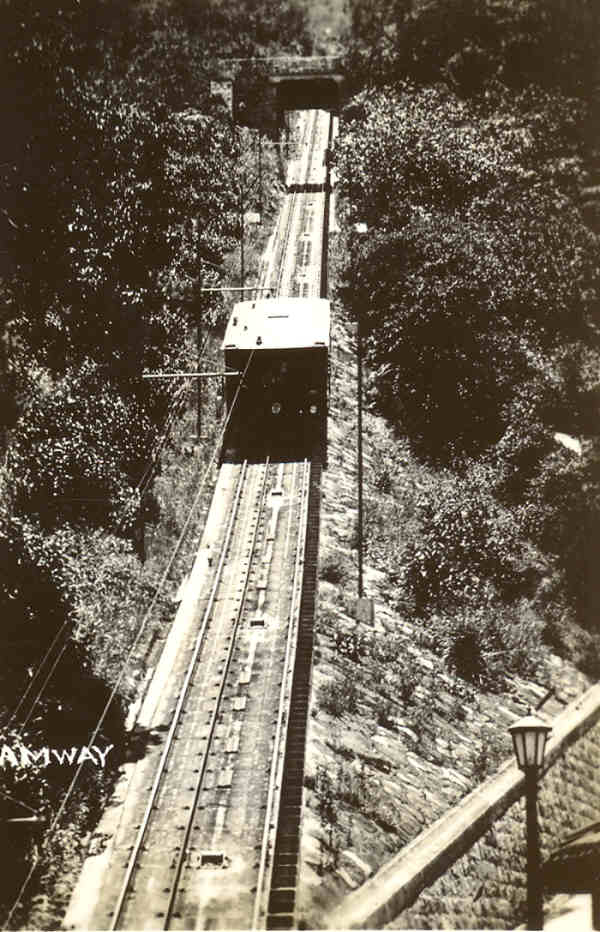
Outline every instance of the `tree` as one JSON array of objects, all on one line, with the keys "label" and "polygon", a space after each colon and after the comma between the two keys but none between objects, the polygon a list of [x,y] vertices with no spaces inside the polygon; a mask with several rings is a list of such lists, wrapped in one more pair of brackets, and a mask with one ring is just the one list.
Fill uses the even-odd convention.
[{"label": "tree", "polygon": [[490,131],[491,118],[442,90],[404,87],[400,92],[374,95],[359,101],[359,115],[347,125],[335,155],[348,222],[367,221],[370,233],[355,245],[346,273],[354,312],[362,317],[369,361],[376,371],[380,406],[399,421],[423,455],[447,463],[455,456],[475,455],[497,441],[507,429],[511,400],[522,384],[545,381],[536,418],[549,426],[566,403],[567,383],[551,362],[561,345],[589,339],[599,293],[594,240],[563,188],[543,172],[533,171],[528,135],[521,134],[520,143],[510,118]]},{"label": "tree", "polygon": [[89,526],[108,525],[122,533],[129,534],[139,505],[138,481],[141,477],[155,437],[151,421],[133,395],[127,399],[119,395],[97,367],[88,362],[59,380],[48,393],[39,393],[30,402],[15,430],[15,436],[9,451],[8,461],[13,507],[19,514],[36,514],[41,523],[50,527],[63,520],[82,521]]},{"label": "tree", "polygon": [[542,0],[418,0],[412,3],[405,2],[365,4],[355,0],[351,6],[352,15],[351,38],[347,67],[357,87],[366,83],[380,86],[409,78],[423,85],[443,81],[463,96],[479,95],[493,80],[513,89],[521,89],[533,84],[593,101],[600,74],[598,67],[600,44],[600,16],[597,6],[586,1]]}]

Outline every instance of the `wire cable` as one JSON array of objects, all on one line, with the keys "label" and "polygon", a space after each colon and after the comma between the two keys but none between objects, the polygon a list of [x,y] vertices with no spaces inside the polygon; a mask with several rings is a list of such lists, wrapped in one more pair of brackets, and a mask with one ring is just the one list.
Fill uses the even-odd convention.
[{"label": "wire cable", "polygon": [[[67,628],[71,619],[67,616],[51,641],[21,697],[6,723],[8,726],[15,718],[39,679],[54,649],[62,636],[64,640],[60,650],[44,680],[24,719],[20,723],[18,732],[21,736],[32,715],[69,644]],[[140,497],[144,494],[152,480],[154,468],[179,409],[184,402],[189,391],[189,383],[177,387],[174,391],[168,413],[159,440],[151,454],[151,459],[137,484],[135,494],[139,491]],[[199,358],[203,358],[210,335],[207,334]],[[123,514],[117,526],[117,531],[121,527],[125,517]]]},{"label": "wire cable", "polygon": [[[128,651],[124,662],[87,745],[93,745],[98,735],[124,676],[129,666],[132,655],[136,649],[177,555],[182,542],[187,532],[193,514],[199,502],[226,430],[234,410],[246,375],[256,350],[252,350],[241,378],[229,411],[219,435],[185,522],[170,558],[158,584],[151,602],[145,613],[134,639]],[[75,788],[85,762],[83,760],[78,766],[48,829],[48,838],[54,832],[61,818],[67,803]],[[4,923],[3,930],[8,928],[37,867],[37,861],[31,865]]]},{"label": "wire cable", "polygon": [[10,802],[23,807],[32,813],[36,816],[39,816],[39,812],[28,804],[21,800],[17,800],[9,794],[2,790],[0,793],[0,797]]},{"label": "wire cable", "polygon": [[26,700],[34,685],[43,667],[47,661],[51,653],[68,624],[71,619],[67,616],[55,634],[49,646],[45,652],[34,673],[15,708],[6,722],[7,727],[18,714],[21,707]]},{"label": "wire cable", "polygon": [[21,736],[44,692],[55,670],[69,645],[70,641],[66,636],[60,650],[44,680],[41,687],[36,696],[27,714],[22,721],[18,730],[19,737]]},{"label": "wire cable", "polygon": [[[136,487],[136,492],[139,492],[141,497],[145,493],[152,479],[152,475],[160,453],[168,435],[171,424],[175,417],[177,406],[182,404],[185,397],[189,392],[191,386],[191,382],[187,382],[175,389],[174,398],[160,437],[150,455],[150,459],[143,474]],[[201,346],[198,361],[199,362],[203,359],[210,339],[210,334],[207,333]],[[182,397],[176,398],[177,394]]]},{"label": "wire cable", "polygon": [[174,421],[189,391],[189,385],[183,384],[176,389],[175,396],[170,407],[160,435],[156,441],[153,448],[150,453],[148,462],[141,477],[138,481],[135,492],[139,492],[141,497],[147,489],[152,479],[154,470],[160,454],[168,436]]},{"label": "wire cable", "polygon": [[[67,628],[71,619],[67,616],[55,634],[50,644],[37,665],[36,669],[19,700],[6,722],[6,727],[14,720],[33,689],[60,638],[67,634]],[[138,491],[151,466],[153,466],[157,456],[165,442],[178,408],[185,399],[185,394],[188,387],[184,385],[176,388],[160,439],[160,449],[152,453],[153,458],[146,468],[135,490]],[[32,704],[27,715],[20,725],[19,734],[23,731],[43,693],[45,688],[51,677],[69,642],[65,640],[60,651],[44,681],[43,685]],[[147,484],[139,494],[143,494],[152,478],[150,474]],[[117,529],[121,526],[124,519],[124,515],[118,525]]]},{"label": "wire cable", "polygon": [[[59,653],[46,676],[42,685],[31,705],[27,714],[20,724],[18,734],[22,734],[56,669],[69,644],[67,627],[71,619],[67,616],[56,633],[37,666],[36,670],[6,723],[7,726],[14,720],[35,685],[59,640],[62,634],[65,639]],[[185,401],[190,386],[189,382],[176,388],[173,393],[168,413],[159,438],[151,454],[151,459],[138,482],[134,495],[138,492],[143,496],[151,482],[158,457],[165,443],[174,420],[177,416],[178,410]],[[200,360],[203,357],[211,335],[207,333],[200,354]],[[117,531],[122,525],[125,517],[123,514],[117,526]]]}]

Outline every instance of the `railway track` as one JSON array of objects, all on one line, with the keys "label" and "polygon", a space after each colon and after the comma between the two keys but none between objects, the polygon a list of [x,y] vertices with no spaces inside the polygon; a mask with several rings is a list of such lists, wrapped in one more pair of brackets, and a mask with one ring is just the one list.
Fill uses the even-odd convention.
[{"label": "railway track", "polygon": [[283,770],[285,777],[282,784],[274,849],[269,886],[269,902],[264,924],[267,929],[290,929],[295,927],[295,905],[299,858],[305,746],[307,733],[317,580],[322,464],[314,458],[311,467],[306,533],[304,569],[293,684],[289,705],[289,717],[286,737]]},{"label": "railway track", "polygon": [[143,815],[127,858],[109,923],[96,928],[246,928],[261,926],[266,912],[280,800],[289,703],[291,699],[304,571],[305,535],[308,516],[311,466],[306,462],[284,464],[242,464],[235,470],[235,487],[213,581],[153,781],[149,789]]},{"label": "railway track", "polygon": [[[109,846],[105,849],[102,879],[93,881],[94,905],[86,908],[86,920],[70,927],[105,929],[293,928],[316,581],[321,464],[315,460],[272,462],[267,456],[264,461],[223,464],[193,576],[198,586],[189,620],[172,640],[171,653],[148,727],[155,739],[132,770]],[[278,295],[297,287],[300,242],[313,242],[313,254],[299,268],[312,296],[320,296],[323,212],[318,193],[306,191],[322,153],[314,145],[330,133],[325,114],[314,112],[305,123],[303,137],[307,147],[299,165],[298,185],[287,195],[278,230],[280,245],[276,283]]]},{"label": "railway track", "polygon": [[303,155],[299,164],[296,177],[292,182],[282,213],[279,234],[281,252],[276,281],[276,292],[278,296],[320,297],[321,260],[324,214],[324,187],[323,154],[329,140],[331,116],[322,111],[311,111],[305,125],[300,149]]},{"label": "railway track", "polygon": [[298,191],[306,181],[310,172],[311,164],[311,154],[315,140],[317,123],[317,111],[310,113],[303,129],[300,148],[301,157],[299,161],[298,176],[292,183],[283,208],[279,239],[281,246],[281,256],[277,273],[276,284],[276,296],[288,296],[290,289],[290,284],[294,269],[293,249],[300,220],[303,196]]}]

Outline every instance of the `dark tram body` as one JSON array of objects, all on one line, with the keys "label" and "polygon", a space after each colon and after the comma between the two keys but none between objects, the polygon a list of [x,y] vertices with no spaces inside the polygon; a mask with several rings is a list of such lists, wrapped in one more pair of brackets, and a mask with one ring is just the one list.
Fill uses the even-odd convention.
[{"label": "dark tram body", "polygon": [[274,459],[289,459],[317,455],[326,463],[330,310],[328,301],[324,299],[286,297],[242,302],[236,304],[228,324],[223,345],[226,371],[238,374],[226,377],[226,401],[228,420],[223,447],[224,461],[259,458],[269,455]]}]

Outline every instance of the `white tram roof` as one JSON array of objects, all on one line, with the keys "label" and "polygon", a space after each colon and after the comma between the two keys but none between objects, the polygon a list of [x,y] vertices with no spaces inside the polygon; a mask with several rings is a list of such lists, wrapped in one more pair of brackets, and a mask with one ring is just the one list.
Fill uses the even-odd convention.
[{"label": "white tram roof", "polygon": [[239,349],[243,350],[308,348],[317,345],[329,346],[330,314],[330,305],[327,299],[284,297],[271,299],[267,298],[240,302],[235,305],[227,326],[222,349]]}]

